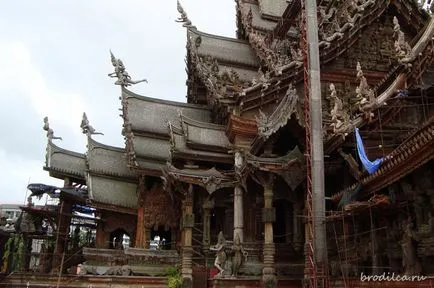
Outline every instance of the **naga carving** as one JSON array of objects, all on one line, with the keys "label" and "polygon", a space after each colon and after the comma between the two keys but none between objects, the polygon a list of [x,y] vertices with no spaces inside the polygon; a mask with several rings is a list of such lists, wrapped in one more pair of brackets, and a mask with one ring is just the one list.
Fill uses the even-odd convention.
[{"label": "naga carving", "polygon": [[44,123],[43,130],[47,131],[47,133],[46,135],[48,140],[51,141],[55,139],[63,140],[61,139],[63,138],[54,136],[54,132],[49,126],[48,117],[44,117]]},{"label": "naga carving", "polygon": [[144,79],[136,81],[132,80],[128,73],[125,69],[125,67],[121,59],[115,58],[115,57],[112,52],[113,51],[110,51],[112,64],[115,70],[114,72],[108,74],[109,77],[113,78],[117,78],[117,81],[114,83],[117,85],[126,86],[124,87],[129,86],[143,82],[149,82],[145,79]]},{"label": "naga carving", "polygon": [[88,135],[88,136],[95,135],[104,135],[103,133],[99,132],[96,131],[89,123],[89,121],[85,112],[84,111],[82,118],[81,124],[80,126],[82,130],[82,133]]}]

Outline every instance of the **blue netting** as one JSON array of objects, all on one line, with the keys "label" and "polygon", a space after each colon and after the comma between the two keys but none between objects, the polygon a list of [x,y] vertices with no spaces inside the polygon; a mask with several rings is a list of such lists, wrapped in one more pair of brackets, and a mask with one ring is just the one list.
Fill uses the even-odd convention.
[{"label": "blue netting", "polygon": [[384,159],[385,158],[380,158],[373,161],[370,161],[367,156],[365,150],[362,139],[359,133],[359,129],[357,128],[356,127],[355,132],[357,145],[357,149],[359,157],[364,167],[368,172],[370,174],[372,174],[376,172],[380,166]]}]

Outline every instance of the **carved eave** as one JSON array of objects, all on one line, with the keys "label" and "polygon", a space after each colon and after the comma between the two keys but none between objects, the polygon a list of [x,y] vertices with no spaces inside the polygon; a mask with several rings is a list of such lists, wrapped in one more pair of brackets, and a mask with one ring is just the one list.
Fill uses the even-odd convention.
[{"label": "carved eave", "polygon": [[207,170],[199,169],[179,169],[168,163],[164,169],[163,176],[165,183],[173,183],[177,181],[184,183],[192,184],[197,185],[204,188],[209,194],[211,194],[220,189],[234,187],[236,184],[235,174],[233,172],[229,173],[225,172],[221,172],[213,168]]},{"label": "carved eave", "polygon": [[47,145],[46,152],[46,161],[45,165],[44,170],[49,171],[51,176],[62,180],[67,177],[75,179],[79,182],[84,182],[86,170],[87,170],[86,161],[86,157],[84,154],[64,149],[59,147],[49,140]]},{"label": "carved eave", "polygon": [[185,131],[181,128],[169,123],[169,130],[171,133],[171,138],[170,143],[171,147],[170,151],[172,160],[194,160],[208,162],[212,162],[232,164],[234,159],[226,153],[222,153],[209,151],[204,151],[191,148],[187,145],[187,140],[185,135]]},{"label": "carved eave", "polygon": [[223,153],[227,153],[231,145],[225,134],[225,126],[209,123],[197,121],[187,117],[181,114],[181,119],[182,129],[184,134],[186,138],[186,142],[187,146],[191,148],[206,151],[210,151]]},{"label": "carved eave", "polygon": [[355,189],[357,185],[361,184],[363,196],[367,196],[376,192],[387,186],[392,184],[415,170],[426,163],[434,159],[434,117],[431,117],[419,130],[410,137],[391,153],[378,170],[373,174],[362,177],[359,182],[337,193],[332,196],[333,201],[339,202],[343,195]]},{"label": "carved eave", "polygon": [[89,173],[104,176],[117,178],[121,178],[133,180],[137,179],[136,175],[127,167],[128,165],[126,158],[126,150],[122,148],[115,147],[103,144],[96,141],[89,137],[88,138],[88,151],[86,155]]},{"label": "carved eave", "polygon": [[251,138],[255,137],[258,133],[258,130],[257,125],[255,120],[236,116],[232,114],[233,115],[230,115],[226,130],[226,134],[231,143],[233,143],[236,136],[238,136],[246,138]]},{"label": "carved eave", "polygon": [[264,171],[274,173],[282,177],[288,185],[293,191],[304,181],[306,173],[305,159],[303,154],[302,154],[299,149],[297,145],[293,150],[288,152],[285,156],[256,156],[246,152],[245,159],[245,164],[243,168],[241,168],[239,172],[241,179],[246,179],[247,175],[251,174],[255,171]]},{"label": "carved eave", "polygon": [[295,88],[290,85],[287,92],[283,98],[277,106],[269,116],[260,111],[260,115],[256,118],[258,129],[258,133],[261,138],[268,139],[272,135],[277,132],[280,128],[286,125],[288,121],[291,117],[296,111],[296,107],[299,100],[299,97]]}]

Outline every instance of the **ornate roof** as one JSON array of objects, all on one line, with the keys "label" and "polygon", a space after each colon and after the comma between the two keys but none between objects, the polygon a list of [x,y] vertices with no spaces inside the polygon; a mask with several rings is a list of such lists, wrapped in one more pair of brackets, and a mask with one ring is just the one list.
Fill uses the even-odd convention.
[{"label": "ornate roof", "polygon": [[94,140],[90,137],[88,137],[88,144],[87,161],[89,172],[93,174],[105,175],[109,176],[125,178],[136,178],[135,174],[127,167],[126,155],[125,154],[125,149],[106,145],[98,142]]},{"label": "ornate roof", "polygon": [[231,144],[227,138],[225,132],[226,126],[207,123],[202,122],[194,120],[183,115],[181,115],[181,119],[183,131],[186,138],[186,142],[187,146],[201,150],[209,151],[209,150],[226,153],[230,148]]},{"label": "ornate roof", "polygon": [[288,5],[288,1],[286,0],[258,0],[261,13],[262,17],[267,18],[265,17],[279,18],[282,16],[285,10]]},{"label": "ornate roof", "polygon": [[88,174],[87,177],[87,183],[88,187],[89,197],[92,201],[99,203],[124,207],[131,208],[136,208],[138,203],[137,184],[99,176]]},{"label": "ornate roof", "polygon": [[195,43],[194,43],[196,50],[198,56],[203,57],[208,56],[219,61],[217,63],[234,64],[251,67],[259,67],[259,62],[253,50],[247,41],[226,37],[209,34],[201,32],[196,29],[188,29],[189,38],[194,39]]},{"label": "ornate roof", "polygon": [[207,151],[197,150],[191,147],[187,143],[187,138],[185,135],[185,131],[181,128],[169,123],[169,128],[171,132],[171,154],[172,158],[179,158],[193,160],[198,160],[210,162],[233,163],[233,157],[227,153],[223,153]]},{"label": "ornate roof", "polygon": [[179,117],[179,112],[191,118],[210,123],[211,117],[209,109],[205,106],[178,102],[140,96],[124,88],[122,90],[122,97],[125,99],[128,118],[128,121],[131,125],[131,130],[137,132],[137,131],[149,134],[162,135],[160,136],[168,135],[167,125],[167,121],[175,122]]},{"label": "ornate roof", "polygon": [[83,154],[61,148],[56,145],[49,139],[47,146],[46,161],[44,169],[50,171],[52,176],[62,179],[66,176],[76,177],[80,179],[84,179],[87,168],[86,161],[86,156]]}]

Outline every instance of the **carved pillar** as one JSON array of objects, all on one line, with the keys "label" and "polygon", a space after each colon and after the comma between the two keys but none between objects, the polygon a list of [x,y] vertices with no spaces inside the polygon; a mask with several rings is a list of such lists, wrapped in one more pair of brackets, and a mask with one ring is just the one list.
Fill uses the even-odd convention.
[{"label": "carved pillar", "polygon": [[139,181],[139,185],[138,189],[139,195],[138,203],[137,220],[137,227],[136,232],[135,247],[138,248],[147,248],[147,237],[144,220],[145,204],[145,196],[146,190],[145,192],[144,178],[140,176]]},{"label": "carved pillar", "polygon": [[245,242],[244,241],[244,223],[243,196],[243,188],[239,185],[237,185],[234,190],[234,231],[233,235],[235,241],[235,235],[237,235],[238,233],[241,243]]},{"label": "carved pillar", "polygon": [[265,287],[276,287],[277,283],[275,272],[275,263],[274,259],[275,253],[275,247],[273,239],[273,223],[275,220],[275,210],[272,205],[273,197],[273,176],[269,174],[262,176],[260,181],[264,188],[264,206],[263,211],[264,233],[264,237],[263,256],[264,260],[262,273],[263,273],[262,279]]},{"label": "carved pillar", "polygon": [[303,243],[302,226],[302,219],[303,214],[302,205],[301,201],[293,204],[293,244],[296,251],[300,251],[303,247]]},{"label": "carved pillar", "polygon": [[202,207],[203,209],[203,250],[205,254],[208,253],[210,244],[210,232],[211,216],[211,212],[214,207],[214,199],[206,199]]},{"label": "carved pillar", "polygon": [[183,280],[183,288],[192,288],[192,258],[193,254],[192,241],[192,229],[194,226],[193,201],[193,186],[190,184],[187,191],[186,190],[184,194],[184,198],[182,201],[182,226],[183,232],[181,252],[181,272]]}]

